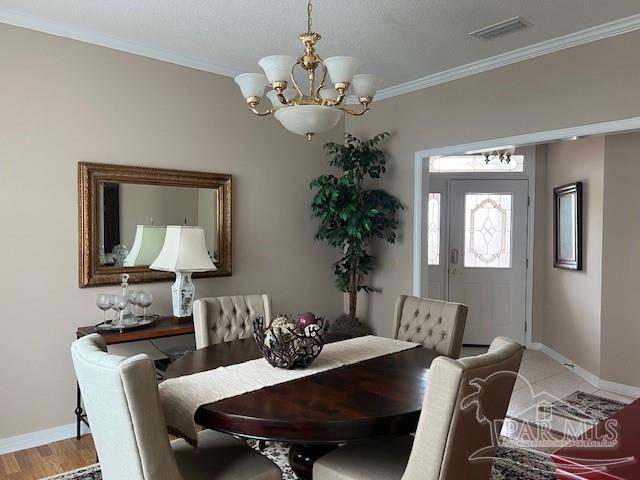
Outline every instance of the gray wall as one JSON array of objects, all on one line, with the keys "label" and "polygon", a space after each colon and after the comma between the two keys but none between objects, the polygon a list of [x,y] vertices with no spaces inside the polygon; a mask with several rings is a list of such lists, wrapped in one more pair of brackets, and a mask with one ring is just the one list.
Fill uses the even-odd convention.
[{"label": "gray wall", "polygon": [[640,258],[640,133],[606,136],[605,144],[603,252],[601,373],[604,378],[615,382],[630,383],[640,386],[640,372],[638,368],[640,364],[640,310],[638,301]]},{"label": "gray wall", "polygon": [[[544,300],[540,315],[536,320],[544,323],[543,343],[596,375],[600,374],[601,313],[603,228],[605,158],[604,153],[605,137],[594,137],[575,141],[566,141],[549,144],[547,151],[547,173],[544,192],[547,202],[545,218],[546,230],[546,246],[544,288]],[[554,268],[553,263],[553,188],[577,181],[583,181],[583,271],[576,271]]]},{"label": "gray wall", "polygon": [[[96,46],[0,24],[0,56],[2,60],[0,124],[1,163],[0,190],[3,229],[0,250],[5,253],[0,287],[3,313],[0,384],[4,385],[0,400],[0,438],[72,423],[75,398],[75,380],[68,352],[77,326],[97,323],[102,317],[94,302],[98,291],[117,292],[117,288],[78,289],[77,214],[77,162],[87,161],[233,174],[233,277],[196,280],[197,296],[264,293],[272,294],[275,311],[293,312],[310,310],[331,318],[342,311],[342,295],[334,287],[331,265],[336,254],[312,239],[316,228],[310,218],[310,179],[327,170],[321,144],[342,137],[343,124],[332,133],[315,137],[313,143],[287,132],[274,119],[254,118],[231,79]],[[170,282],[144,285],[157,299],[151,310],[158,313],[170,313]]]}]

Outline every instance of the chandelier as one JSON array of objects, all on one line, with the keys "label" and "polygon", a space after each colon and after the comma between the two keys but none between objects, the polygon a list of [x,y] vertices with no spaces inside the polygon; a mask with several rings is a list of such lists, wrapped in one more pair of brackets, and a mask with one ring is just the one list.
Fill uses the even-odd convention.
[{"label": "chandelier", "polygon": [[499,161],[501,163],[505,162],[510,165],[511,158],[514,153],[516,147],[513,145],[507,145],[509,146],[492,147],[492,148],[477,150],[467,151],[466,154],[469,155],[479,154],[483,155],[485,159],[485,163],[488,164],[492,161]]},{"label": "chandelier", "polygon": [[510,151],[502,151],[496,150],[489,152],[484,152],[485,162],[487,164],[494,160],[499,160],[500,163],[507,162],[505,163],[509,164],[511,160],[512,152]]},{"label": "chandelier", "polygon": [[[293,133],[306,136],[310,141],[314,134],[330,130],[339,122],[344,112],[358,117],[368,111],[382,79],[378,76],[367,74],[356,75],[360,62],[356,57],[338,56],[322,59],[315,50],[316,43],[321,39],[321,35],[312,31],[312,0],[308,0],[307,9],[307,31],[298,37],[304,46],[304,53],[298,58],[286,55],[274,55],[261,58],[258,63],[265,73],[245,73],[234,77],[250,109],[255,115],[264,116],[272,114],[286,129]],[[347,92],[351,85],[362,107],[358,112],[345,107]],[[263,111],[257,110],[267,86],[272,87],[266,94],[271,103],[271,108]],[[297,68],[308,78],[308,86],[304,91],[294,77]],[[331,79],[331,84],[326,86],[327,76]]]}]

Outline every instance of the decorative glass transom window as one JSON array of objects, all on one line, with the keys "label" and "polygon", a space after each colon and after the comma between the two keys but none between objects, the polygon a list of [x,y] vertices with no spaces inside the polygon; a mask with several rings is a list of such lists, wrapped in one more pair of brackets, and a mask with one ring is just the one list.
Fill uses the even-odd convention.
[{"label": "decorative glass transom window", "polygon": [[509,173],[515,173],[524,172],[524,155],[512,155],[509,162],[496,160],[491,160],[488,164],[484,155],[464,155],[462,156],[437,156],[429,158],[429,173],[480,173],[484,172],[491,173],[496,173],[500,172]]},{"label": "decorative glass transom window", "polygon": [[480,268],[511,268],[512,213],[512,194],[490,193],[467,193],[465,197],[465,235],[464,266]]},{"label": "decorative glass transom window", "polygon": [[441,223],[441,193],[429,193],[428,200],[428,229],[427,233],[428,249],[428,265],[440,265],[440,245]]}]

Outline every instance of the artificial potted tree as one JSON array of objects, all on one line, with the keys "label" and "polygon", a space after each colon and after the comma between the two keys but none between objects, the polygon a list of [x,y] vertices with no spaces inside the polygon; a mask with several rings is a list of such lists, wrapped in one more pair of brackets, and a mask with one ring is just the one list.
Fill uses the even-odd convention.
[{"label": "artificial potted tree", "polygon": [[337,333],[356,335],[365,333],[366,329],[356,317],[358,291],[374,292],[375,288],[363,283],[364,278],[373,271],[375,258],[370,252],[370,240],[376,238],[391,243],[395,243],[398,224],[397,213],[404,208],[399,199],[381,189],[371,188],[386,171],[387,156],[378,146],[390,135],[385,132],[363,141],[347,133],[344,144],[330,143],[325,144],[329,165],[342,171],[339,175],[325,174],[314,179],[309,186],[315,191],[312,203],[312,216],[320,222],[315,236],[316,240],[326,241],[329,245],[340,250],[341,258],[333,264],[337,288],[349,295],[348,313],[332,325],[332,330]]}]

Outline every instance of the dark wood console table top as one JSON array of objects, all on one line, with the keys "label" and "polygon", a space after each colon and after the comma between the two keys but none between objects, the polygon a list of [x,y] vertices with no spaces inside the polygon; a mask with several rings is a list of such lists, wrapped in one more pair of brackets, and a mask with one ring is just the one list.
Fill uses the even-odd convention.
[{"label": "dark wood console table top", "polygon": [[176,318],[178,317],[161,317],[151,325],[137,329],[121,332],[123,333],[115,332],[110,333],[102,332],[98,332],[93,325],[89,326],[78,327],[76,334],[78,338],[94,333],[98,333],[103,336],[108,345],[156,339],[194,333],[193,317]]}]

